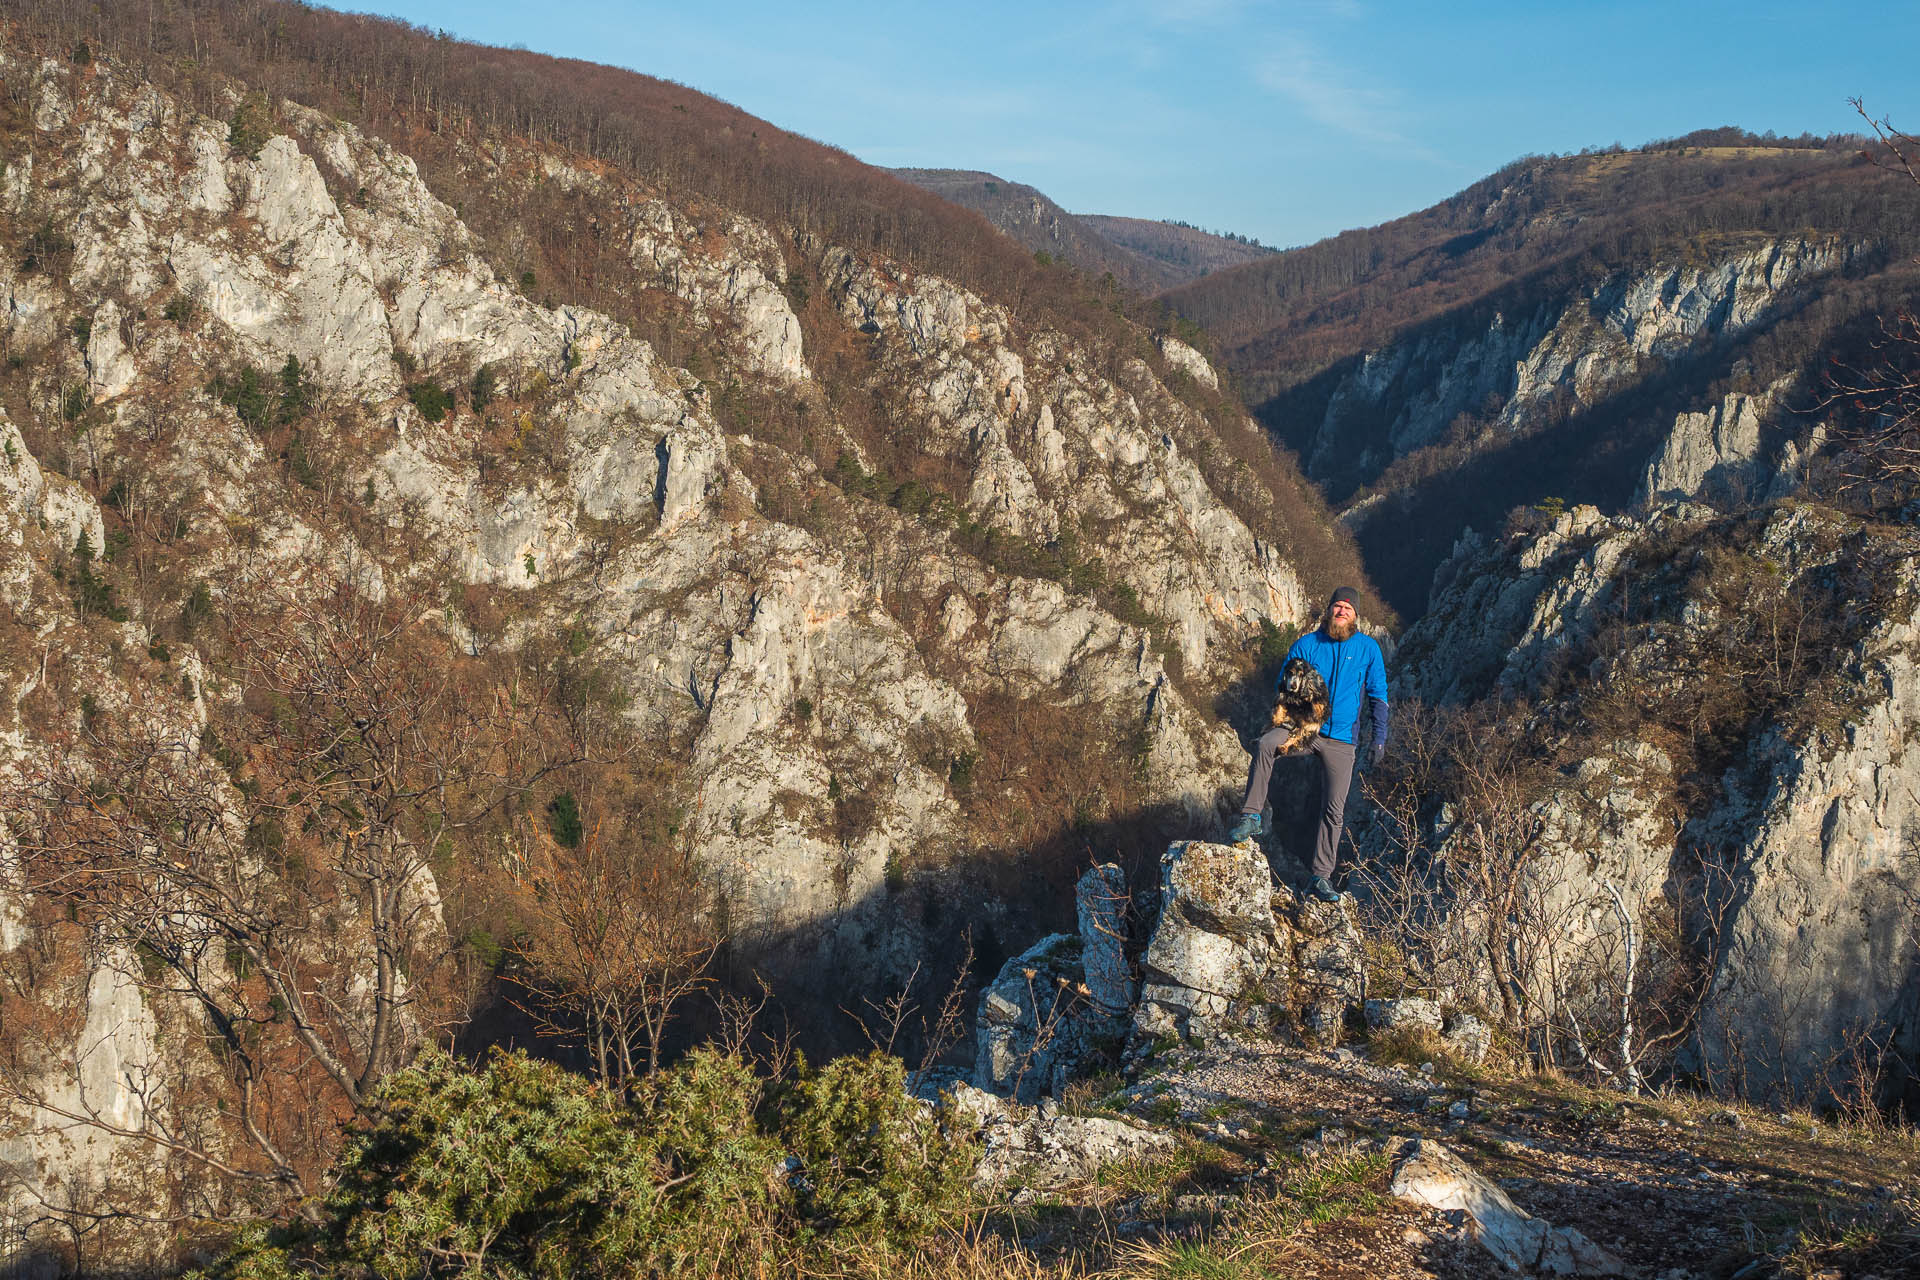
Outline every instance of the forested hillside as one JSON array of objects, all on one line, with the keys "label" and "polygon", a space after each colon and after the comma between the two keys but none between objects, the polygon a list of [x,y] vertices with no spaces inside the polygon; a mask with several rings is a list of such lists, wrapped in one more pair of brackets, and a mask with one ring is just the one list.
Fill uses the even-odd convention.
[{"label": "forested hillside", "polygon": [[1644,261],[1658,252],[1706,248],[1715,237],[1744,234],[1785,235],[1815,228],[1854,228],[1870,236],[1906,241],[1920,225],[1907,192],[1861,156],[1862,139],[1851,135],[1786,141],[1725,130],[1707,130],[1636,150],[1522,158],[1430,209],[1285,252],[1170,292],[1167,300],[1217,338],[1254,402],[1263,402],[1355,353],[1381,345],[1396,333],[1498,294],[1509,308],[1556,293],[1573,281]]},{"label": "forested hillside", "polygon": [[1082,214],[1080,220],[1110,240],[1178,270],[1184,279],[1191,279],[1279,252],[1244,236],[1209,232],[1182,222],[1102,215]]}]

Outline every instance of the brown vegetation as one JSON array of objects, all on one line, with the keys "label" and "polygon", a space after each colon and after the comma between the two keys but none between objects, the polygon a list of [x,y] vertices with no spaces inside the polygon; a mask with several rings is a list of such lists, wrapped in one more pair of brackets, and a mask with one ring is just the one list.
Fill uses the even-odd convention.
[{"label": "brown vegetation", "polygon": [[1563,292],[1569,283],[1671,250],[1737,234],[1797,234],[1809,228],[1846,228],[1871,238],[1913,239],[1920,224],[1885,176],[1860,158],[1862,138],[1840,135],[1789,146],[1714,147],[1693,136],[1635,151],[1523,158],[1428,210],[1225,271],[1168,293],[1167,302],[1218,336],[1255,402],[1264,401],[1349,355],[1381,345],[1396,333],[1504,293],[1507,315],[1521,313],[1528,300]]},{"label": "brown vegetation", "polygon": [[[400,590],[379,601],[316,572],[278,587],[257,583],[249,603],[197,633],[219,673],[203,692],[211,715],[198,740],[177,725],[177,710],[136,705],[91,716],[48,766],[8,787],[7,808],[29,819],[16,829],[23,887],[82,927],[89,947],[133,958],[126,973],[160,1010],[189,1009],[214,1049],[215,1073],[202,1078],[184,1061],[145,1082],[137,1120],[113,1121],[85,1102],[67,1118],[156,1144],[202,1167],[183,1187],[179,1211],[200,1219],[304,1194],[336,1148],[342,1124],[374,1107],[378,1082],[410,1059],[418,1043],[466,1014],[461,942],[446,927],[462,910],[441,900],[436,881],[459,892],[485,873],[516,809],[543,779],[581,763],[599,736],[564,664],[466,658],[451,649],[422,598]],[[46,1108],[32,1061],[14,1060],[3,1077],[18,1103]],[[38,997],[7,1006],[10,1029]]]}]

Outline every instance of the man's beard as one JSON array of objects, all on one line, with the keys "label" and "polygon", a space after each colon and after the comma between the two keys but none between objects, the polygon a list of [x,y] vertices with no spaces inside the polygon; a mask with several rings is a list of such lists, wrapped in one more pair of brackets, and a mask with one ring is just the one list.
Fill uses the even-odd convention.
[{"label": "man's beard", "polygon": [[1343,641],[1353,635],[1357,629],[1357,619],[1349,618],[1342,620],[1336,620],[1330,617],[1324,621],[1323,628],[1329,638],[1336,641]]}]

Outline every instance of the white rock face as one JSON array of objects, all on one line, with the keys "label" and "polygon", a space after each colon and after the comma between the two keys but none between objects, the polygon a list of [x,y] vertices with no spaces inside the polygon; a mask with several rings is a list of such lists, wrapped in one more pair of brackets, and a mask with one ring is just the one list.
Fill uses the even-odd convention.
[{"label": "white rock face", "polygon": [[1209,362],[1193,347],[1170,335],[1158,335],[1155,340],[1158,348],[1170,366],[1190,376],[1214,390],[1218,390],[1218,375]]},{"label": "white rock face", "polygon": [[[1714,975],[1686,1056],[1690,1068],[1752,1098],[1823,1098],[1857,1069],[1846,1048],[1868,1033],[1900,1055],[1920,1050],[1920,1011],[1909,993],[1920,953],[1910,925],[1920,893],[1920,867],[1902,853],[1920,840],[1919,787],[1907,748],[1920,726],[1920,619],[1903,587],[1888,600],[1854,606],[1868,611],[1826,685],[1788,692],[1807,700],[1784,727],[1761,725],[1712,793],[1690,799],[1678,767],[1658,742],[1627,735],[1566,766],[1534,809],[1540,828],[1528,867],[1528,912],[1556,939],[1568,999],[1599,998],[1587,982],[1618,984],[1623,940],[1615,891],[1636,929],[1676,878],[1702,875],[1692,859],[1708,856],[1710,895],[1694,909],[1718,925],[1702,944]],[[1465,543],[1436,580],[1435,606],[1398,648],[1397,688],[1440,703],[1538,690],[1566,650],[1590,638],[1620,591],[1645,590],[1649,539],[1747,537],[1740,552],[1796,596],[1869,553],[1880,563],[1897,544],[1875,537],[1854,517],[1808,505],[1781,507],[1755,536],[1708,508],[1677,503],[1638,520],[1579,509],[1503,548]],[[1685,587],[1607,659],[1604,675],[1668,693],[1693,678],[1688,652],[1724,622],[1713,599],[1693,598]],[[1875,571],[1910,583],[1915,560],[1909,554]],[[1578,687],[1561,695],[1560,715],[1579,716]]]},{"label": "white rock face", "polygon": [[1878,1036],[1900,1055],[1920,1054],[1920,1011],[1912,1000],[1913,975],[1920,964],[1920,939],[1913,928],[1920,876],[1911,851],[1920,846],[1920,785],[1909,749],[1920,734],[1920,614],[1884,619],[1861,646],[1848,672],[1856,709],[1839,732],[1807,742],[1775,744],[1768,790],[1749,814],[1733,808],[1711,816],[1706,824],[1748,833],[1714,907],[1725,913],[1725,933],[1701,1025],[1698,1065],[1752,1096],[1819,1094],[1840,1088],[1865,1064],[1849,1060],[1848,1045],[1862,1033]]},{"label": "white rock face", "polygon": [[258,362],[277,368],[281,352],[297,356],[323,383],[347,393],[381,399],[396,392],[400,382],[391,361],[392,336],[364,249],[351,237],[315,165],[289,137],[271,138],[241,173],[247,195],[240,208],[267,243],[264,259],[232,242],[177,234],[167,250],[167,263],[186,291],[204,300],[209,311],[248,345]]},{"label": "white rock face", "polygon": [[798,383],[811,376],[804,359],[801,327],[782,288],[787,266],[775,237],[759,224],[738,216],[727,220],[720,254],[701,251],[704,230],[662,201],[650,199],[634,210],[630,255],[635,267],[673,294],[697,307],[725,314],[735,331],[733,341],[747,366],[763,374]]},{"label": "white rock face", "polygon": [[1087,374],[1091,357],[1055,333],[1037,334],[1022,353],[1010,345],[1011,322],[1004,310],[937,278],[880,269],[842,250],[824,253],[820,271],[848,323],[873,336],[883,369],[909,390],[905,407],[924,450],[966,464],[972,481],[963,498],[973,517],[1003,532],[1042,543],[1063,535],[1072,516],[1082,546],[1102,559],[1148,611],[1168,621],[1182,660],[1192,669],[1206,665],[1210,649],[1237,641],[1261,617],[1303,624],[1314,608],[1291,565],[1260,540],[1211,491],[1198,467],[1184,455],[1164,424],[1198,425],[1198,418],[1137,360],[1128,362],[1117,385]]},{"label": "white rock face", "polygon": [[1762,496],[1770,478],[1763,453],[1762,420],[1770,416],[1776,399],[1785,386],[1785,381],[1757,396],[1732,392],[1708,412],[1679,414],[1663,447],[1648,463],[1635,503],[1642,507],[1693,499],[1732,502]]},{"label": "white rock face", "polygon": [[[132,974],[136,959],[125,952],[104,956],[88,975],[82,996],[83,1024],[72,1045],[45,1045],[47,1061],[40,1071],[21,1082],[32,1103],[13,1102],[8,1108],[9,1138],[0,1147],[13,1178],[0,1192],[0,1221],[24,1224],[40,1221],[40,1203],[62,1204],[69,1192],[87,1197],[162,1177],[166,1159],[156,1147],[136,1139],[115,1136],[108,1128],[136,1132],[147,1124],[149,1108],[164,1107],[167,1098],[160,1082],[169,1075],[158,1051],[158,1027]],[[129,1223],[121,1240],[106,1242],[116,1257],[138,1257],[143,1242],[157,1243],[153,1233]]]},{"label": "white rock face", "polygon": [[122,326],[128,320],[112,300],[108,299],[101,304],[92,317],[86,355],[90,391],[96,403],[118,397],[132,386],[139,372],[123,337]]},{"label": "white rock face", "polygon": [[[1828,240],[1790,238],[1733,253],[1713,264],[1661,267],[1603,281],[1559,310],[1543,305],[1523,314],[1495,313],[1479,330],[1427,330],[1414,337],[1368,353],[1329,400],[1322,425],[1306,454],[1309,474],[1325,475],[1351,462],[1356,429],[1378,442],[1365,445],[1364,471],[1375,472],[1395,457],[1438,442],[1461,414],[1477,414],[1496,429],[1515,430],[1555,397],[1582,408],[1634,381],[1650,360],[1679,357],[1704,332],[1723,342],[1749,329],[1768,314],[1782,289],[1847,263],[1855,248]],[[1727,443],[1738,449],[1743,427],[1731,421]],[[1685,468],[1685,456],[1670,465]]]},{"label": "white rock face", "polygon": [[[1615,590],[1615,576],[1641,528],[1630,519],[1603,517],[1596,508],[1583,505],[1559,516],[1549,528],[1511,552],[1468,534],[1436,573],[1433,599],[1428,613],[1402,636],[1396,651],[1396,691],[1427,702],[1446,703],[1479,696],[1489,688],[1522,693],[1533,691],[1546,674],[1553,652],[1592,633]],[[1685,519],[1686,513],[1676,508],[1659,519]]]}]

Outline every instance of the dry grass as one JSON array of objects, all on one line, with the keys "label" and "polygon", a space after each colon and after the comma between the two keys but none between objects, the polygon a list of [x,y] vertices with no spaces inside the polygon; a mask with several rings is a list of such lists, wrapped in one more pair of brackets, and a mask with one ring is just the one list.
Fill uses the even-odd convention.
[{"label": "dry grass", "polygon": [[[1314,1226],[1345,1222],[1367,1216],[1382,1206],[1388,1159],[1378,1154],[1329,1158],[1299,1165],[1274,1190],[1246,1195],[1210,1227],[1196,1225],[1172,1229],[1152,1239],[1123,1240],[1111,1219],[1096,1213],[1072,1249],[1046,1257],[1022,1245],[1019,1232],[988,1215],[910,1255],[846,1258],[846,1269],[817,1274],[895,1280],[1140,1280],[1181,1277],[1211,1280],[1258,1280],[1296,1273],[1296,1264],[1310,1247],[1304,1236]],[[1190,1171],[1190,1158],[1177,1157],[1132,1165],[1132,1175],[1164,1188]]]},{"label": "dry grass", "polygon": [[1115,1277],[1185,1277],[1249,1280],[1295,1273],[1287,1264],[1301,1248],[1300,1234],[1307,1226],[1346,1221],[1379,1208],[1389,1159],[1382,1153],[1313,1160],[1290,1172],[1274,1192],[1245,1198],[1232,1211],[1223,1229],[1214,1232],[1123,1245],[1112,1268],[1098,1274]]}]

